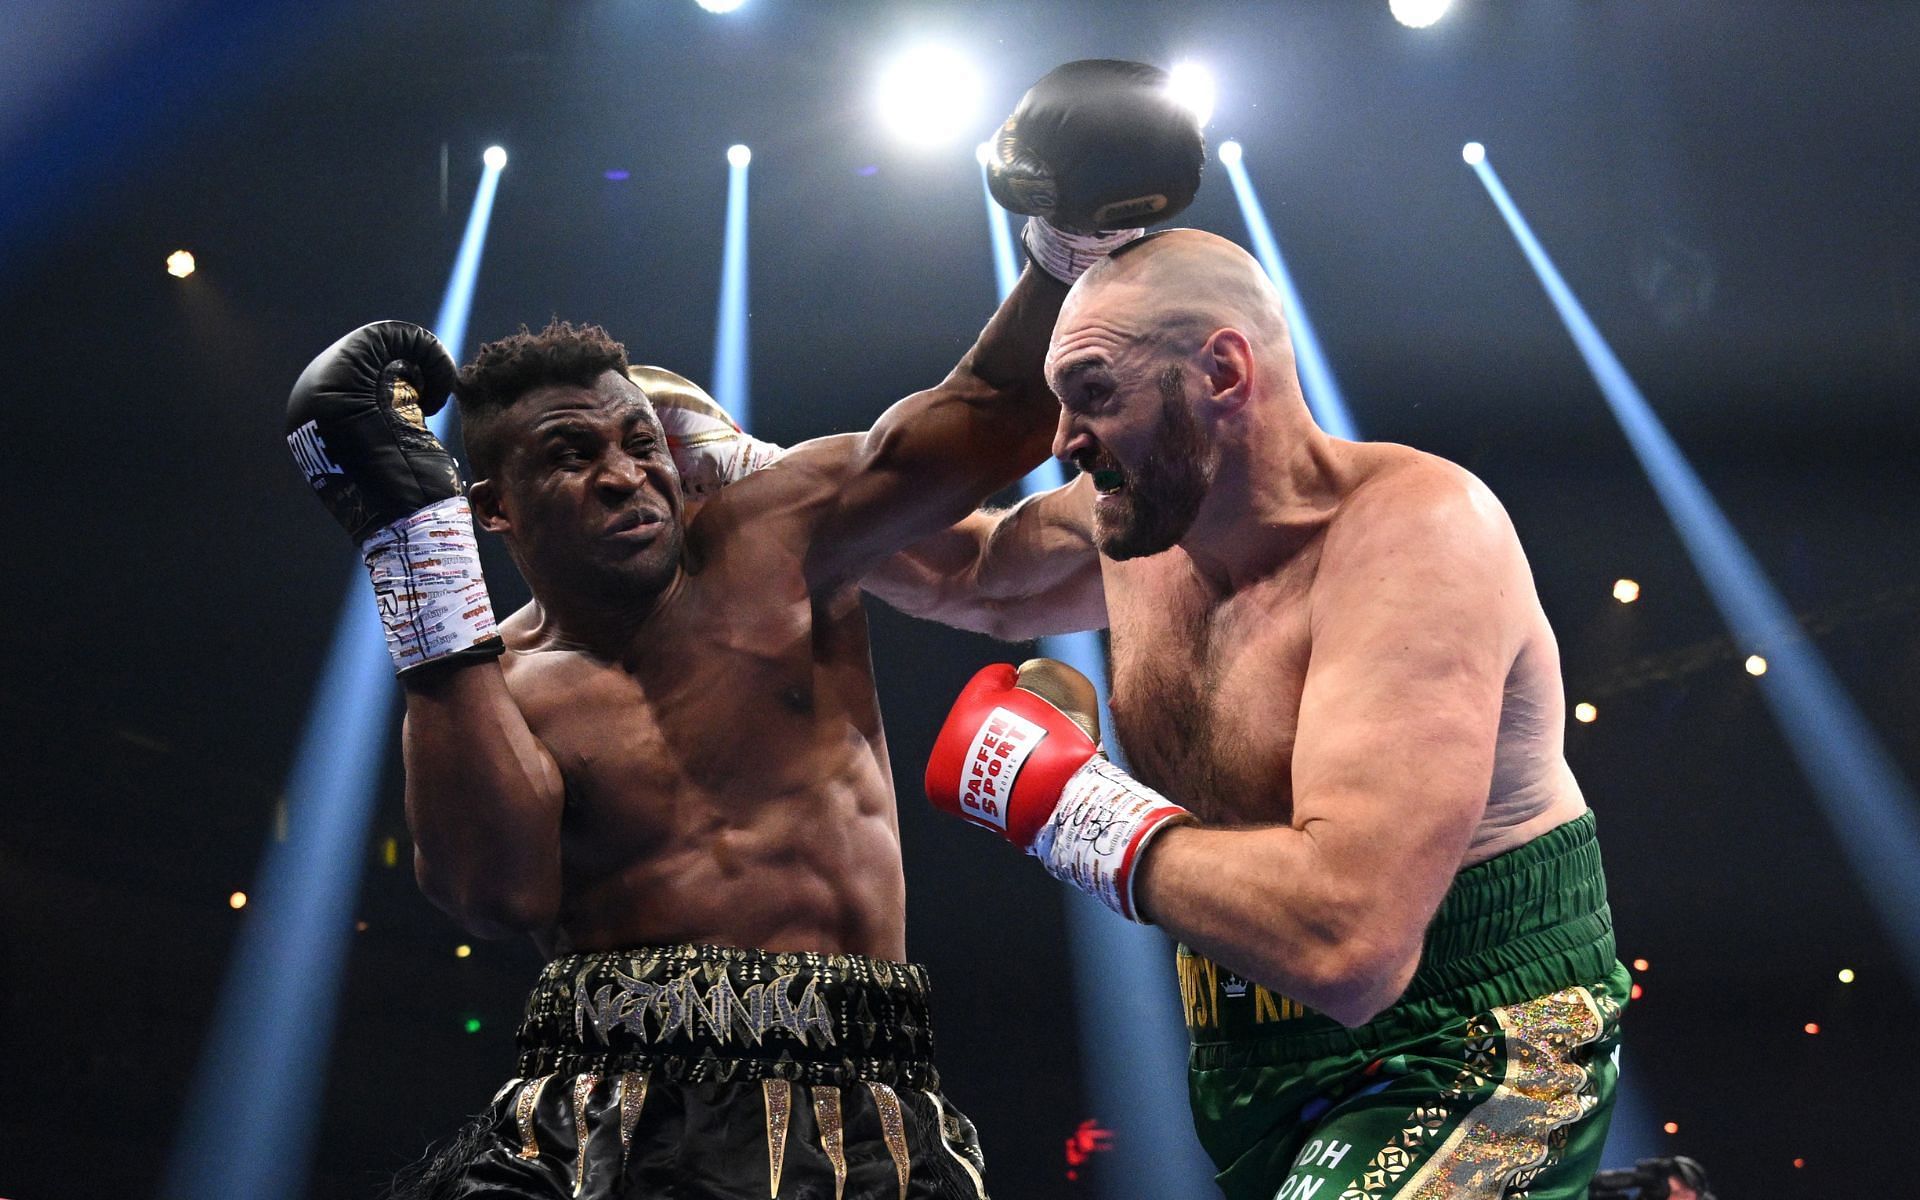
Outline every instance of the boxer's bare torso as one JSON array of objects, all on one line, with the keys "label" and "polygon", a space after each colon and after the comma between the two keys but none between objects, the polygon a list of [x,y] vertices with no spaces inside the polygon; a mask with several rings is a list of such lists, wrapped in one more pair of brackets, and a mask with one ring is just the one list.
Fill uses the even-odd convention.
[{"label": "boxer's bare torso", "polygon": [[[1112,714],[1131,768],[1141,779],[1192,808],[1210,825],[1225,827],[1292,823],[1293,751],[1311,654],[1313,605],[1342,559],[1322,552],[1354,523],[1390,520],[1406,506],[1393,497],[1416,474],[1456,476],[1459,485],[1482,490],[1464,471],[1405,446],[1341,442],[1340,498],[1297,529],[1298,548],[1265,578],[1225,594],[1206,581],[1182,548],[1123,562],[1101,558],[1112,645]],[[1488,611],[1484,619],[1518,627],[1518,648],[1506,678],[1489,796],[1463,865],[1488,860],[1582,813],[1585,803],[1561,752],[1564,714],[1557,647],[1515,543],[1513,561],[1485,565],[1507,575],[1500,599],[1506,611]],[[1352,500],[1364,488],[1368,493],[1365,513]]]},{"label": "boxer's bare torso", "polygon": [[566,647],[533,603],[504,623],[506,684],[534,734],[552,755],[566,786],[561,836],[562,898],[556,925],[535,936],[549,953],[684,941],[904,957],[904,891],[895,805],[859,594],[851,586],[811,595],[793,549],[750,525],[703,521],[696,512],[687,522],[689,559],[704,560],[699,572],[680,575],[620,662]]},{"label": "boxer's bare torso", "polygon": [[1056,408],[1039,370],[1064,286],[1029,271],[959,366],[943,382],[896,403],[867,431],[812,440],[700,505],[686,501],[655,410],[619,362],[588,381],[525,386],[470,425],[488,469],[469,489],[477,526],[503,537],[535,600],[502,624],[503,658],[422,672],[406,679],[407,807],[419,884],[434,901],[483,937],[528,933],[546,954],[686,942],[904,958],[904,891],[896,813],[857,580],[875,564],[949,525],[1041,459]]}]

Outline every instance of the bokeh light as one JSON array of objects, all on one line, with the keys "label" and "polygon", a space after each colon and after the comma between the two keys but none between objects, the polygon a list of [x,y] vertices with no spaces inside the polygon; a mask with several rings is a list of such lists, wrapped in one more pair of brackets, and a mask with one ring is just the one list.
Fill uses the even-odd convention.
[{"label": "bokeh light", "polygon": [[903,141],[929,147],[948,142],[977,124],[984,93],[983,79],[974,63],[951,47],[924,45],[907,50],[892,61],[881,75],[877,98],[881,117],[888,129]]}]

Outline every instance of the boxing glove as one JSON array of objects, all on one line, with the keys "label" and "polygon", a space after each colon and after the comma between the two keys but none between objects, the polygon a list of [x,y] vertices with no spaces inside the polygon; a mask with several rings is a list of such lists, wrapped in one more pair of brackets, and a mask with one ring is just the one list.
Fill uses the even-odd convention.
[{"label": "boxing glove", "polygon": [[656,366],[640,365],[628,367],[629,378],[646,394],[662,424],[683,490],[688,499],[700,500],[776,460],[785,448],[752,437],[741,430],[722,406],[696,384],[678,374]]},{"label": "boxing glove", "polygon": [[300,375],[287,402],[287,444],[313,490],[358,545],[372,579],[390,655],[401,676],[437,661],[496,657],[502,650],[480,566],[464,484],[452,456],[427,427],[425,418],[441,409],[458,376],[452,358],[431,331],[403,322],[385,320],[354,330],[316,357]]},{"label": "boxing glove", "polygon": [[1192,814],[1117,768],[1099,752],[1097,702],[1092,686],[1080,672],[1054,660],[1034,659],[1017,668],[1001,663],[981,669],[962,692],[936,739],[924,782],[933,806],[998,833],[1039,860],[1051,875],[1082,889],[1124,917],[1143,923],[1132,893],[1135,868],[1153,838],[1168,826],[1195,821]]},{"label": "boxing glove", "polygon": [[1023,237],[1029,254],[1042,269],[1069,284],[1103,255],[1143,234],[1145,225],[1169,219],[1188,207],[1197,191],[1205,158],[1204,140],[1194,114],[1171,97],[1167,72],[1146,64],[1114,60],[1081,60],[1058,67],[1033,86],[989,143],[987,174],[990,193],[1004,208],[1030,217]]}]

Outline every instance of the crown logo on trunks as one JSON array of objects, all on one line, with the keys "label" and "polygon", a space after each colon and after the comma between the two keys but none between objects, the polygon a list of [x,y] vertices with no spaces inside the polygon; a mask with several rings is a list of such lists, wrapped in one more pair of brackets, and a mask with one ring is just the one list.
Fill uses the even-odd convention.
[{"label": "crown logo on trunks", "polygon": [[801,972],[790,972],[736,991],[729,975],[723,971],[702,990],[696,975],[682,975],[656,984],[615,970],[612,984],[603,984],[589,993],[585,977],[576,988],[575,1035],[584,1044],[591,1028],[595,1041],[612,1046],[610,1035],[620,1030],[642,1044],[654,1045],[706,1037],[721,1045],[759,1045],[770,1035],[785,1034],[804,1046],[830,1047],[837,1043],[828,1004],[818,995],[816,978],[809,977],[796,995],[792,992]]}]

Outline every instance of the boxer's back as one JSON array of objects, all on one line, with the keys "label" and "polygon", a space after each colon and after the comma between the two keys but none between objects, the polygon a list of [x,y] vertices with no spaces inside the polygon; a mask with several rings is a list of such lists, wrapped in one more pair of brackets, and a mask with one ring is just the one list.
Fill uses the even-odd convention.
[{"label": "boxer's back", "polygon": [[[1444,471],[1471,477],[1444,461],[1398,445],[1347,443],[1343,495],[1316,526],[1304,527],[1300,547],[1267,577],[1222,597],[1201,578],[1182,549],[1124,562],[1102,559],[1112,643],[1112,713],[1121,746],[1139,777],[1193,807],[1207,822],[1224,826],[1283,823],[1292,819],[1292,757],[1312,647],[1310,619],[1326,542],[1354,512],[1348,501],[1363,486],[1371,491],[1365,520],[1394,519],[1393,490],[1404,473]],[[1487,860],[1577,816],[1586,807],[1561,751],[1564,710],[1557,647],[1516,546],[1518,569],[1503,596],[1510,608],[1487,618],[1516,624],[1520,648],[1507,676],[1488,803],[1466,855],[1466,864]]]},{"label": "boxer's back", "polygon": [[904,957],[904,888],[891,780],[857,588],[810,594],[794,549],[743,524],[705,531],[697,516],[689,521],[689,541],[705,565],[684,575],[619,663],[546,644],[537,604],[505,622],[507,685],[534,733],[554,756],[566,783],[560,920],[545,950],[557,952],[690,942]]}]

